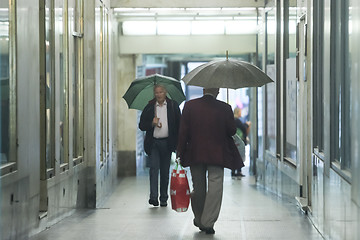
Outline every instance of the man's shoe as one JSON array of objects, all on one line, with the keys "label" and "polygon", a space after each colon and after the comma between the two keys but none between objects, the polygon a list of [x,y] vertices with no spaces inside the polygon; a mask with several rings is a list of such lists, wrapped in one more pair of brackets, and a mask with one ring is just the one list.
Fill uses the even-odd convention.
[{"label": "man's shoe", "polygon": [[205,233],[208,234],[215,234],[215,230],[212,228],[205,228]]},{"label": "man's shoe", "polygon": [[245,177],[245,175],[240,172],[239,172],[235,175],[238,177]]},{"label": "man's shoe", "polygon": [[193,222],[194,226],[198,227],[200,230],[201,231],[205,231],[205,228],[199,226],[195,221],[195,219]]},{"label": "man's shoe", "polygon": [[163,207],[167,207],[167,202],[164,202],[160,201],[160,206]]},{"label": "man's shoe", "polygon": [[152,204],[154,206],[158,206],[159,204],[159,202],[157,200],[149,199],[149,204]]}]

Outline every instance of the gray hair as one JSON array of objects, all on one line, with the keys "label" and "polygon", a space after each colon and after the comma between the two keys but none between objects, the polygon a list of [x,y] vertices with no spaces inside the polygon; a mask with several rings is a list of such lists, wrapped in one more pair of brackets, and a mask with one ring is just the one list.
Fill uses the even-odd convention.
[{"label": "gray hair", "polygon": [[165,87],[163,85],[159,84],[155,84],[153,90],[155,91],[156,88],[162,88],[165,92],[166,94],[167,92],[167,91]]}]

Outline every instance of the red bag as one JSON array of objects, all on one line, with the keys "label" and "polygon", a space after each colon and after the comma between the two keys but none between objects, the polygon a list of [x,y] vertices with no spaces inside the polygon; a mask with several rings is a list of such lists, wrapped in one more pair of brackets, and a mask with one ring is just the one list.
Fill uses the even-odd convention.
[{"label": "red bag", "polygon": [[178,164],[176,164],[176,166],[173,170],[171,174],[170,193],[171,197],[172,209],[178,212],[186,212],[188,208],[190,201],[190,190],[188,181],[186,173],[186,172],[181,166],[181,170],[178,170]]}]

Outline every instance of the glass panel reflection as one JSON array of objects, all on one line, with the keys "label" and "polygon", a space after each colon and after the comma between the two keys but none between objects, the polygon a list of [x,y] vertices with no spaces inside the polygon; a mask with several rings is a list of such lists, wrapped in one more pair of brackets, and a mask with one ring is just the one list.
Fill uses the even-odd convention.
[{"label": "glass panel reflection", "polygon": [[10,71],[9,60],[9,8],[1,8],[0,11],[0,67],[0,99],[1,97],[0,114],[1,118],[0,123],[0,131],[1,135],[0,142],[0,164],[4,164],[9,162],[9,151],[10,143],[9,130],[10,116],[9,107],[10,99],[9,94],[10,90],[9,86],[10,74],[9,76]]},{"label": "glass panel reflection", "polygon": [[266,60],[266,72],[274,81],[274,83],[270,83],[266,85],[265,100],[265,107],[266,105],[265,114],[266,123],[265,132],[265,148],[275,154],[276,154],[276,82],[275,52],[276,48],[276,40],[275,36],[276,32],[276,25],[275,10],[273,7],[266,15],[266,47],[267,51]]},{"label": "glass panel reflection", "polygon": [[46,0],[45,5],[45,38],[46,50],[46,168],[54,168],[54,156],[53,158],[54,150],[52,144],[53,137],[52,133],[54,116],[52,112],[53,112],[53,106],[52,102],[53,94],[53,66],[52,62],[53,40],[52,36],[53,32],[52,19],[52,0]]}]

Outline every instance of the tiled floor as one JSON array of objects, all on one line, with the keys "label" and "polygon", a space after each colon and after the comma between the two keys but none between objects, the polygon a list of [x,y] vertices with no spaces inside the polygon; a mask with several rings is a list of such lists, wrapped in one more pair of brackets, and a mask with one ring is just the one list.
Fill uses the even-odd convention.
[{"label": "tiled floor", "polygon": [[238,239],[280,239],[293,240],[323,239],[303,213],[298,208],[293,199],[281,199],[258,188],[255,183],[254,178],[248,175],[240,180],[230,178],[230,170],[225,170],[224,193],[222,207],[219,218],[214,227],[216,235],[207,235],[192,225],[193,215],[191,209],[184,213],[178,213],[172,210],[170,200],[168,207],[153,207],[148,204],[148,176],[128,177],[121,180],[117,188],[103,208],[94,210],[78,210],[75,214],[37,235],[32,237],[31,240],[45,240],[76,239],[93,240],[136,239],[143,240],[147,239],[156,240],[162,239],[166,240],[179,239],[219,239],[223,240]]}]

